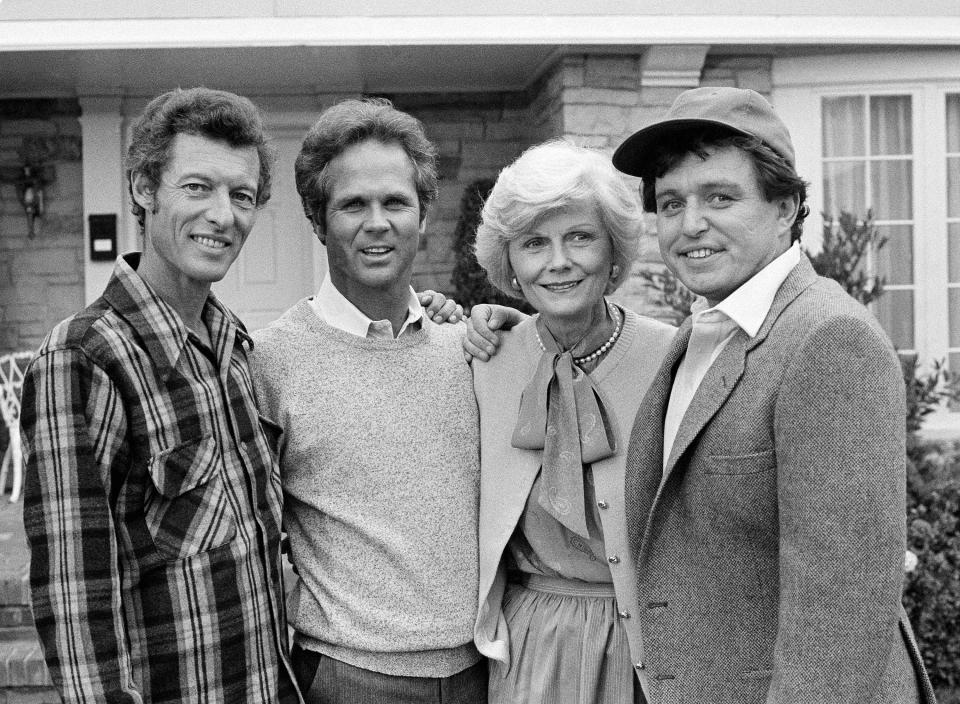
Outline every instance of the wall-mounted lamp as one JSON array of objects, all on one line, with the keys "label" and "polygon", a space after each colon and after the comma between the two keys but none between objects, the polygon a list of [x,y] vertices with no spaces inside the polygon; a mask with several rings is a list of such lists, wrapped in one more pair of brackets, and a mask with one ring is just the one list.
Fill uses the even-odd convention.
[{"label": "wall-mounted lamp", "polygon": [[27,217],[28,231],[28,238],[35,238],[35,223],[36,219],[43,216],[45,208],[45,186],[53,181],[53,168],[47,165],[25,164],[18,167],[0,167],[0,182],[11,183],[15,185],[18,199]]},{"label": "wall-mounted lamp", "polygon": [[27,165],[22,166],[21,178],[17,183],[17,190],[18,198],[26,214],[28,226],[28,237],[32,239],[35,235],[35,219],[44,215],[44,187],[50,181],[46,176],[46,168]]}]

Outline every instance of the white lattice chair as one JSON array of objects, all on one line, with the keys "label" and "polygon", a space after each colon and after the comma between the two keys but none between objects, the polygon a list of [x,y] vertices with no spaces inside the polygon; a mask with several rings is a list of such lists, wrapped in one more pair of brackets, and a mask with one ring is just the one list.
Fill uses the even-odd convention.
[{"label": "white lattice chair", "polygon": [[9,435],[9,443],[3,458],[0,470],[0,494],[6,489],[8,472],[12,470],[12,483],[9,501],[15,502],[19,499],[22,486],[23,473],[22,464],[22,451],[19,427],[20,411],[20,397],[26,367],[33,356],[33,352],[19,352],[0,356],[0,410]]}]

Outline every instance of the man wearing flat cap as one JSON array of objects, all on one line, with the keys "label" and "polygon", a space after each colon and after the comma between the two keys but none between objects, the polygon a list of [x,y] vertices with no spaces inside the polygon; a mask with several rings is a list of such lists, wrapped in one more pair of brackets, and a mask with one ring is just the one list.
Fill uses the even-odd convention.
[{"label": "man wearing flat cap", "polygon": [[668,268],[707,303],[684,322],[636,418],[628,452],[626,494],[628,527],[635,564],[645,657],[634,665],[649,676],[652,703],[880,704],[935,701],[901,601],[905,542],[904,388],[896,352],[875,319],[834,282],[817,276],[798,244],[805,215],[806,184],[795,172],[794,151],[787,129],[764,98],[752,91],[729,88],[700,88],[682,93],[662,120],[634,134],[615,152],[614,163],[622,172],[641,177],[645,210],[656,213],[660,249]]}]

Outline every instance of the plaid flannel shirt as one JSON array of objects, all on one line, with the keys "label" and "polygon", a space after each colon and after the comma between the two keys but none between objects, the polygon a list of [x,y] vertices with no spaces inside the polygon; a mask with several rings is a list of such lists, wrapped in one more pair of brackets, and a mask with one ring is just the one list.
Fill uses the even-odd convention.
[{"label": "plaid flannel shirt", "polygon": [[43,343],[25,378],[21,421],[26,453],[24,519],[31,550],[31,581],[34,616],[52,678],[67,702],[272,702],[297,698],[289,666],[280,559],[281,488],[274,451],[278,433],[258,415],[244,345],[253,346],[233,315],[210,295],[203,312],[214,350],[205,350],[171,307],[158,297],[137,274],[138,254],[119,260],[104,295],[82,312],[58,325]]}]

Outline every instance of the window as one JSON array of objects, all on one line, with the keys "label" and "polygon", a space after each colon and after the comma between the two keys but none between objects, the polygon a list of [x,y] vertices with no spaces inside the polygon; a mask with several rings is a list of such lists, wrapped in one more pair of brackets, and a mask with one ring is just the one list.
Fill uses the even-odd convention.
[{"label": "window", "polygon": [[830,219],[845,211],[862,218],[872,209],[876,225],[887,241],[868,261],[869,273],[885,278],[885,293],[873,305],[875,313],[900,352],[915,351],[915,317],[914,304],[915,282],[913,257],[914,237],[912,114],[912,99],[910,95],[853,95],[822,98],[823,213]]},{"label": "window", "polygon": [[948,364],[952,370],[960,372],[960,93],[946,94],[946,151],[947,231],[948,235],[947,256],[947,303],[949,336],[948,337]]}]

